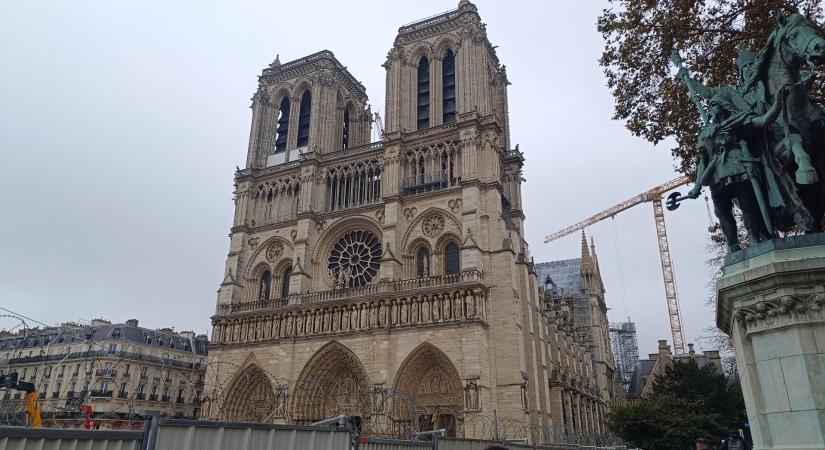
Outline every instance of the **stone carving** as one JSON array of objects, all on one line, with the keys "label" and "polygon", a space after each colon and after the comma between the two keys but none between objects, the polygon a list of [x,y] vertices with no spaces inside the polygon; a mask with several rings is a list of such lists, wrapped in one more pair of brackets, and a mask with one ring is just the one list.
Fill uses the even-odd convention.
[{"label": "stone carving", "polygon": [[755,243],[776,237],[778,231],[788,231],[795,227],[807,232],[822,232],[825,204],[825,173],[818,173],[816,167],[823,168],[825,153],[818,151],[825,141],[825,130],[819,125],[825,117],[825,110],[811,101],[809,90],[813,81],[812,73],[801,69],[806,64],[816,66],[825,63],[825,40],[820,29],[801,14],[786,15],[781,12],[777,18],[778,25],[761,51],[757,55],[742,47],[736,61],[739,71],[739,83],[734,86],[707,87],[690,77],[677,52],[671,58],[677,66],[704,123],[698,142],[701,153],[697,165],[696,184],[685,197],[675,193],[668,198],[668,209],[676,209],[680,200],[698,198],[702,187],[709,187],[717,215],[730,252],[741,250],[732,209],[735,202],[742,211],[750,242]]},{"label": "stone carving", "polygon": [[316,220],[315,225],[316,232],[320,234],[326,227],[327,224],[326,221],[317,221]]},{"label": "stone carving", "polygon": [[375,212],[375,216],[377,221],[381,224],[383,224],[385,220],[385,212],[383,209]]},{"label": "stone carving", "polygon": [[449,201],[448,202],[448,206],[454,214],[457,214],[461,212],[463,205],[463,201],[461,198],[457,198]]},{"label": "stone carving", "polygon": [[247,243],[251,250],[255,250],[257,247],[259,243],[259,237],[253,237],[249,239],[248,238]]},{"label": "stone carving", "polygon": [[270,244],[269,245],[266,250],[266,258],[271,262],[276,262],[280,259],[283,254],[284,247],[283,243],[279,241],[275,241]]},{"label": "stone carving", "polygon": [[480,404],[480,390],[478,384],[474,381],[468,381],[465,387],[465,409],[471,411],[476,411],[481,409]]},{"label": "stone carving", "polygon": [[291,229],[290,235],[293,242],[295,242],[295,241],[297,237],[297,230],[293,229],[292,231]]},{"label": "stone carving", "polygon": [[825,293],[819,293],[796,295],[786,295],[774,299],[762,301],[748,306],[741,307],[735,310],[734,314],[739,324],[747,328],[763,322],[767,325],[773,325],[784,317],[789,319],[795,317],[803,317],[819,313],[825,305]]},{"label": "stone carving", "polygon": [[444,217],[440,214],[435,213],[430,215],[423,221],[422,225],[423,233],[429,237],[434,238],[438,236],[443,232],[445,225],[445,221]]},{"label": "stone carving", "polygon": [[404,209],[403,213],[407,221],[412,221],[412,219],[416,216],[417,212],[417,208],[413,207],[409,208]]}]

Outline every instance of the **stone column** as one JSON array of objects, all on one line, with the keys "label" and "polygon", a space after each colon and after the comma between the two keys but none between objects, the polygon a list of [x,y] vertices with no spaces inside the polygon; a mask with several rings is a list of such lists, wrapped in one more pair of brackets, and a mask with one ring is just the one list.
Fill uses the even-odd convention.
[{"label": "stone column", "polygon": [[825,233],[772,240],[757,244],[726,257],[723,276],[717,284],[717,326],[732,336],[755,449],[825,449],[825,336]]}]

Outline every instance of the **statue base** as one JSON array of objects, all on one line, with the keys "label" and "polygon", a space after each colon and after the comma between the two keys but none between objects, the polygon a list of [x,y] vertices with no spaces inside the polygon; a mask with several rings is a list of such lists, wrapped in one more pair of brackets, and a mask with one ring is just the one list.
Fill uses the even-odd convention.
[{"label": "statue base", "polygon": [[789,237],[760,243],[726,257],[722,278],[717,282],[717,326],[732,337],[755,450],[770,449],[825,449],[825,232],[813,235]]}]

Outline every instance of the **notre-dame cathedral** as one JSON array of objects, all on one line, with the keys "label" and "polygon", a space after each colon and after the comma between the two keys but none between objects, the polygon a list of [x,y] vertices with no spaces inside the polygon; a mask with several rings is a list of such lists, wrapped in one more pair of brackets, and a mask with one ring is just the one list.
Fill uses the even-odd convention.
[{"label": "notre-dame cathedral", "polygon": [[[506,72],[489,40],[475,4],[461,0],[457,9],[401,27],[386,60],[386,99],[384,128],[379,142],[370,142],[373,120],[364,86],[327,50],[289,62],[275,61],[262,71],[252,102],[252,121],[246,165],[235,173],[235,213],[224,279],[220,286],[213,324],[211,391],[202,412],[206,419],[279,423],[310,423],[343,413],[365,430],[381,419],[397,431],[446,429],[450,435],[473,436],[472,418],[491,414],[539,428],[598,434],[603,431],[603,417],[612,400],[610,373],[594,364],[593,345],[577,334],[561,305],[546,294],[527,251],[521,193],[523,154],[510,144]],[[382,405],[394,398],[394,407]]]}]

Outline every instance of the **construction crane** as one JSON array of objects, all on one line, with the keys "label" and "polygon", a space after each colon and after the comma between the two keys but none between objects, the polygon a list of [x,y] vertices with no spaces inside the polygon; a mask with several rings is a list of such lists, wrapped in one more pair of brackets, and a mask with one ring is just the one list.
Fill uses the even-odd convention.
[{"label": "construction crane", "polygon": [[685,175],[655,187],[647,191],[598,213],[589,218],[547,236],[543,242],[547,243],[585,228],[607,218],[611,218],[619,213],[642,203],[653,202],[654,218],[664,282],[667,307],[675,352],[680,355],[686,352],[680,309],[667,236],[662,201],[662,195],[671,190],[691,182]]}]

